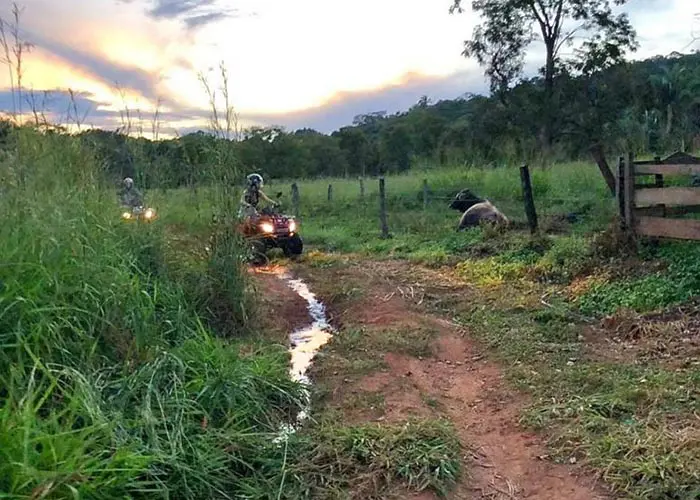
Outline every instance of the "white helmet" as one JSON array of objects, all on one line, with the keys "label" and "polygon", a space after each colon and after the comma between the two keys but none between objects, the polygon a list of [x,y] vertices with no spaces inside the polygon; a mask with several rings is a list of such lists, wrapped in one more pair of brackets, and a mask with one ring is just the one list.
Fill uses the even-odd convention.
[{"label": "white helmet", "polygon": [[134,182],[132,178],[128,177],[126,177],[123,181],[124,185],[128,188],[134,187],[133,186]]},{"label": "white helmet", "polygon": [[259,189],[263,186],[263,180],[262,176],[256,173],[252,173],[254,174],[249,174],[247,177],[247,181],[249,185],[254,185],[255,183]]}]

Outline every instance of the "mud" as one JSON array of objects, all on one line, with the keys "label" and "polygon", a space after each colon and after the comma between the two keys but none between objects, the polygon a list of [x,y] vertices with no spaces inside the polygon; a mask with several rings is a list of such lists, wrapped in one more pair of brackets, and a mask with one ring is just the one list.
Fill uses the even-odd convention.
[{"label": "mud", "polygon": [[[384,413],[379,417],[368,409],[347,409],[348,421],[375,420],[395,422],[416,416],[441,416],[449,418],[455,427],[465,451],[463,480],[448,498],[459,499],[487,499],[592,500],[608,498],[578,466],[559,465],[549,461],[541,437],[525,430],[518,424],[520,412],[529,401],[507,387],[500,367],[489,359],[464,329],[445,318],[429,314],[422,305],[428,289],[432,295],[441,293],[432,284],[450,282],[439,275],[439,271],[420,269],[396,262],[373,265],[363,262],[361,266],[351,266],[339,271],[318,269],[304,270],[307,281],[320,291],[355,280],[365,286],[362,298],[337,299],[337,322],[345,328],[363,328],[369,340],[387,329],[410,331],[428,325],[436,331],[432,356],[421,358],[393,352],[382,353],[386,368],[351,381],[333,370],[321,370],[316,374],[333,387],[331,403],[342,408],[348,394],[366,392],[380,393],[384,398]],[[427,492],[412,498],[436,498]],[[445,285],[444,294],[454,293]],[[454,283],[455,287],[464,287],[464,283]]]}]

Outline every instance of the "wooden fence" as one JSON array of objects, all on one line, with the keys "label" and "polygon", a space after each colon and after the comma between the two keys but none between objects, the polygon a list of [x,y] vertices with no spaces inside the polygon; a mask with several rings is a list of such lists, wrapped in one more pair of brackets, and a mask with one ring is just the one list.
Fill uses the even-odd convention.
[{"label": "wooden fence", "polygon": [[[662,160],[658,157],[648,161],[635,161],[631,154],[618,160],[616,191],[620,215],[625,229],[639,235],[681,239],[700,240],[700,220],[675,218],[674,216],[700,212],[700,187],[688,186],[665,186],[665,177],[683,175],[696,175],[700,177],[700,158],[683,153],[676,153]],[[638,180],[653,176],[653,183],[638,184]]]}]

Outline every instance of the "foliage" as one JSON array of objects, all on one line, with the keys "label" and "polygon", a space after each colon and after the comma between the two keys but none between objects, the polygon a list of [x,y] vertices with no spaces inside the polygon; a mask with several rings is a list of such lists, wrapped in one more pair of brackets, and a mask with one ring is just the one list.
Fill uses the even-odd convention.
[{"label": "foliage", "polygon": [[[175,200],[175,223],[169,225],[167,209],[154,224],[126,223],[119,218],[118,208],[92,148],[81,141],[19,127],[6,136],[15,153],[2,158],[0,173],[5,180],[0,208],[4,223],[0,229],[0,456],[0,491],[9,498],[103,497],[108,498],[316,498],[320,495],[342,496],[349,486],[371,497],[400,488],[443,492],[454,483],[459,471],[459,446],[453,431],[440,422],[416,422],[394,427],[309,427],[279,444],[273,440],[282,425],[294,419],[303,400],[299,384],[289,378],[287,348],[251,334],[251,296],[242,264],[240,241],[223,227],[217,227],[209,253],[195,236],[207,228],[211,213],[227,212],[228,191],[224,185],[200,191],[193,208]],[[182,240],[183,226],[196,235]]]},{"label": "foliage", "polygon": [[617,281],[597,283],[586,293],[577,299],[577,304],[584,313],[610,314],[621,308],[628,308],[638,311],[647,311],[660,309],[670,305],[682,303],[700,294],[699,262],[700,250],[696,244],[685,242],[668,243],[659,249],[645,255],[649,260],[658,258],[664,265],[664,269],[644,273],[640,276],[630,276]]},{"label": "foliage", "polygon": [[[218,184],[238,189],[241,179],[236,173],[255,170],[261,172],[268,181],[281,178],[310,178],[322,176],[361,176],[403,172],[412,167],[434,168],[438,165],[504,165],[528,161],[578,159],[588,155],[591,147],[597,145],[614,154],[630,151],[640,154],[689,150],[696,145],[700,130],[700,53],[686,55],[674,55],[614,66],[602,70],[576,76],[570,71],[556,73],[557,114],[551,117],[553,147],[547,155],[541,150],[538,138],[543,130],[545,80],[539,77],[521,81],[506,92],[491,96],[471,95],[432,103],[425,95],[410,110],[392,115],[376,112],[358,116],[353,124],[327,135],[308,129],[290,132],[278,127],[255,127],[245,131],[235,140],[200,131],[172,139],[151,140],[127,135],[122,131],[84,130],[76,135],[80,143],[95,153],[96,159],[109,179],[115,183],[126,175],[135,178],[139,187],[164,189],[186,187],[191,189]],[[11,133],[17,126],[4,121],[0,131],[0,149],[12,151]],[[47,133],[69,142],[74,139],[57,129],[50,129]]]},{"label": "foliage", "polygon": [[[507,94],[512,83],[522,74],[525,52],[536,38],[535,31],[539,27],[539,37],[545,45],[545,63],[541,71],[544,79],[540,111],[543,116],[542,122],[545,146],[550,146],[553,139],[554,112],[562,101],[555,100],[555,85],[562,79],[557,76],[569,74],[572,70],[588,76],[612,66],[623,63],[626,50],[635,50],[637,46],[635,33],[626,14],[613,15],[609,0],[557,0],[545,2],[538,0],[478,0],[471,3],[472,11],[483,16],[485,22],[475,27],[472,39],[465,43],[464,56],[475,58],[481,66],[485,67],[485,73],[491,82],[491,90],[503,104],[508,104]],[[587,38],[574,50],[575,57],[568,60],[564,59],[562,47],[572,46],[577,32],[583,32]],[[454,0],[451,11],[461,11],[462,0]],[[615,5],[624,4],[626,0],[614,0]],[[567,28],[572,23],[579,24],[574,29]]]},{"label": "foliage", "polygon": [[[132,496],[200,498],[235,497],[243,477],[250,475],[245,464],[253,462],[268,435],[299,406],[298,386],[287,375],[287,355],[282,347],[262,346],[251,356],[240,355],[237,342],[225,342],[203,327],[195,302],[173,276],[164,233],[159,225],[123,224],[112,196],[105,196],[92,152],[78,141],[68,142],[58,135],[43,135],[21,128],[12,139],[22,163],[7,157],[0,166],[3,178],[8,179],[0,204],[4,224],[0,229],[0,284],[0,434],[0,490],[11,497],[123,497]],[[236,276],[227,282],[229,295],[239,296],[246,282],[239,266],[228,271]],[[240,332],[244,325],[231,319],[231,329]]]}]

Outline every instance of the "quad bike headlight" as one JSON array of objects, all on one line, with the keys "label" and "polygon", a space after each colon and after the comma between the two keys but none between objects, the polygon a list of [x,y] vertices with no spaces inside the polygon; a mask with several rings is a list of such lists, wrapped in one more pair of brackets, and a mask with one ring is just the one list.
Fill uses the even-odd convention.
[{"label": "quad bike headlight", "polygon": [[268,233],[272,233],[274,230],[274,228],[272,224],[268,222],[264,222],[260,224],[260,228],[263,232]]},{"label": "quad bike headlight", "polygon": [[125,219],[130,219],[131,217],[131,213],[129,212],[125,212],[122,214],[122,218]]},{"label": "quad bike headlight", "polygon": [[291,232],[295,232],[296,230],[296,222],[293,220],[292,219],[289,223],[289,231]]},{"label": "quad bike headlight", "polygon": [[144,216],[146,219],[150,219],[154,217],[155,214],[153,210],[149,208],[145,211]]}]

